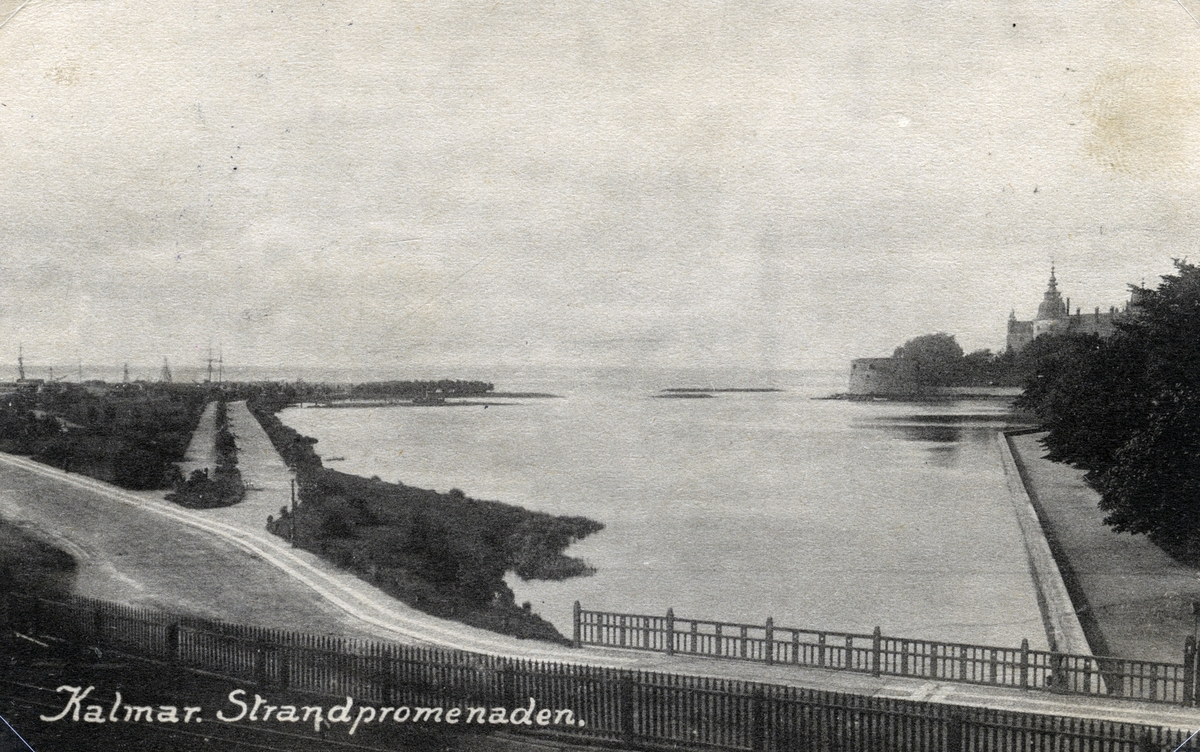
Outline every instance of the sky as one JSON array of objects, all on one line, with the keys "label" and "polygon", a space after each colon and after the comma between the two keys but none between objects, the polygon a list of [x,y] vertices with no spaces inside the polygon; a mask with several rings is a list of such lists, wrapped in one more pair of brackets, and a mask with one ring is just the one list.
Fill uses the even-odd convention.
[{"label": "sky", "polygon": [[229,2],[225,0],[0,0],[0,143],[0,363],[67,363],[196,366],[213,346],[230,365],[301,368],[343,363],[390,374],[486,372],[489,367],[661,366],[841,369],[853,358],[886,355],[912,336],[946,330],[968,350],[1003,348],[1008,313],[1031,319],[1054,262],[1061,291],[1085,311],[1124,303],[1129,283],[1156,284],[1177,257],[1196,257],[1200,187],[1200,28],[1198,0],[1063,2],[642,2]]}]

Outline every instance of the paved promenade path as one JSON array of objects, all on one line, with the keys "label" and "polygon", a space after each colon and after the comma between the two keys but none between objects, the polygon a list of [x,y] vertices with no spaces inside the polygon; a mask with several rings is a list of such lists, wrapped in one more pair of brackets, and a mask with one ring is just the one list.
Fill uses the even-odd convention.
[{"label": "paved promenade path", "polygon": [[1043,459],[1045,451],[1040,442],[1045,433],[1011,437],[1012,445],[1023,467],[1030,495],[1038,510],[1094,654],[1181,663],[1185,638],[1192,633],[1196,622],[1190,611],[1192,599],[1200,600],[1200,572],[1175,562],[1144,536],[1114,532],[1102,522],[1105,515],[1098,507],[1099,494],[1084,483],[1080,469]]},{"label": "paved promenade path", "polygon": [[[9,455],[0,455],[0,516],[72,555],[78,564],[74,591],[80,595],[207,618],[357,637],[369,637],[376,633],[256,554],[219,537],[133,503],[119,502],[105,484]],[[165,506],[159,491],[151,494],[115,491],[137,502]]]},{"label": "paved promenade path", "polygon": [[212,401],[207,404],[186,450],[184,460],[178,464],[185,479],[189,477],[194,470],[208,468],[215,468],[217,463],[215,447],[215,416],[217,401]]},{"label": "paved promenade path", "polygon": [[1041,692],[776,665],[604,649],[576,649],[495,634],[417,612],[353,576],[344,573],[265,531],[265,517],[286,503],[288,472],[275,454],[264,450],[265,435],[240,404],[229,405],[230,420],[241,451],[238,461],[247,484],[257,489],[241,509],[191,511],[161,500],[161,494],[128,492],[85,477],[68,474],[21,457],[0,454],[0,514],[59,544],[82,562],[75,591],[83,595],[249,624],[444,646],[504,656],[767,682],[868,695],[1153,724],[1191,730],[1200,729],[1200,709],[1058,695]]}]

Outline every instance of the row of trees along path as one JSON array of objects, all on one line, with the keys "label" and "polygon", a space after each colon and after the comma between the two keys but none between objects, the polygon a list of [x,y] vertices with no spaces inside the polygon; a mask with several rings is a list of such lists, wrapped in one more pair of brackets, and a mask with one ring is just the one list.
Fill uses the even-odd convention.
[{"label": "row of trees along path", "polygon": [[1197,616],[1191,615],[1191,599],[1200,597],[1196,569],[1175,561],[1145,536],[1118,532],[1103,523],[1106,513],[1099,508],[1100,494],[1083,481],[1084,470],[1043,458],[1046,452],[1041,443],[1045,433],[1012,436],[1011,441],[1027,483],[1027,487],[1038,511],[1094,654],[1179,663],[1184,641],[1195,630]]}]

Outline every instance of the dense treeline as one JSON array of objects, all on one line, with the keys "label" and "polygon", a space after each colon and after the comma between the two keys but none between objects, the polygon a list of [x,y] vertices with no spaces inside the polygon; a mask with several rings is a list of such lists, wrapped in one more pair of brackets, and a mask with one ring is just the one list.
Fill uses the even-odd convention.
[{"label": "dense treeline", "polygon": [[167,499],[186,507],[203,509],[230,506],[239,502],[244,498],[246,489],[237,465],[237,447],[235,438],[229,428],[226,400],[218,399],[214,406],[214,452],[216,456],[216,465],[210,474],[208,468],[194,470],[186,481],[180,478],[173,493],[166,495]]},{"label": "dense treeline", "polygon": [[30,455],[35,460],[132,489],[170,489],[179,477],[175,463],[181,460],[208,396],[208,390],[201,386],[168,384],[92,385],[49,383],[38,387],[26,386],[6,396],[0,408],[0,451]]},{"label": "dense treeline", "polygon": [[997,354],[986,348],[965,354],[953,335],[941,332],[913,338],[894,351],[893,356],[917,363],[917,374],[922,386],[937,387],[1020,386],[1033,367],[1034,358],[1032,353],[1007,351]]},{"label": "dense treeline", "polygon": [[349,395],[353,398],[379,398],[420,399],[436,395],[443,398],[450,397],[479,396],[494,390],[493,384],[480,381],[446,380],[436,381],[402,381],[370,382],[352,385]]},{"label": "dense treeline", "polygon": [[283,425],[274,413],[281,405],[262,398],[249,404],[273,443],[298,476],[299,500],[294,518],[286,508],[267,527],[278,536],[290,537],[294,528],[296,544],[343,566],[412,606],[432,614],[523,637],[563,640],[554,627],[530,612],[528,606],[516,607],[511,589],[503,582],[506,571],[513,571],[523,578],[560,579],[592,572],[586,564],[561,553],[570,544],[604,528],[602,524],[582,517],[558,517],[496,502],[471,499],[456,489],[446,494],[324,469],[313,447],[316,442]]},{"label": "dense treeline", "polygon": [[1040,338],[1034,343],[1041,355],[1018,404],[1035,412],[1049,432],[1045,442],[1051,459],[1072,463],[1088,470],[1084,479],[1101,493],[1100,507],[1109,514],[1105,521],[1119,532],[1144,533],[1174,556],[1200,563],[1200,267],[1177,260],[1175,274],[1166,276],[1157,290],[1141,290],[1129,314],[1116,322],[1117,332],[1108,339],[1080,336]]}]

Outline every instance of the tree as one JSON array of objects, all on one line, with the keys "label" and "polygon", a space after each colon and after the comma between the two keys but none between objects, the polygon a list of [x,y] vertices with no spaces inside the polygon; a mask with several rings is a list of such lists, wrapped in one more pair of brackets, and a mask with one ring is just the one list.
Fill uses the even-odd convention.
[{"label": "tree", "polygon": [[962,372],[963,351],[953,335],[942,332],[924,335],[909,340],[894,351],[893,358],[915,361],[921,382],[928,386],[943,386],[956,385],[961,378]]},{"label": "tree", "polygon": [[1196,559],[1200,553],[1200,267],[1176,260],[1176,274],[1165,276],[1157,291],[1135,288],[1130,313],[1116,323],[1118,332],[1108,340],[1080,337],[1033,343],[1045,350],[1019,404],[1034,409],[1049,432],[1046,442],[1052,460],[1072,462],[1088,469],[1086,480],[1101,492],[1100,508],[1109,513],[1105,521],[1119,531],[1146,534],[1173,555]]}]

